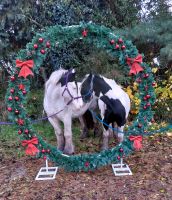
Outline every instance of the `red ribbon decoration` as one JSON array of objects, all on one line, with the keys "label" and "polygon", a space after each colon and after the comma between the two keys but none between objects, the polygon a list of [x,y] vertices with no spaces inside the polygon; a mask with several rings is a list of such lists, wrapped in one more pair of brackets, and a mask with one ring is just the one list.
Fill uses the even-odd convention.
[{"label": "red ribbon decoration", "polygon": [[134,141],[133,146],[136,150],[140,150],[142,147],[142,142],[141,144],[142,140],[142,136],[134,136],[132,135],[129,137],[130,141]]},{"label": "red ribbon decoration", "polygon": [[140,54],[138,54],[138,56],[134,58],[131,58],[127,57],[127,61],[126,61],[129,66],[131,66],[131,68],[129,74],[129,75],[134,74],[140,73],[139,72],[144,70],[140,65],[141,62],[142,64],[142,55]]},{"label": "red ribbon decoration", "polygon": [[22,77],[26,78],[28,75],[32,75],[33,76],[34,75],[32,71],[31,72],[30,68],[33,68],[34,63],[33,60],[22,61],[17,59],[16,62],[16,66],[22,69],[20,71],[18,77]]},{"label": "red ribbon decoration", "polygon": [[37,155],[35,154],[39,152],[39,151],[35,146],[37,143],[38,145],[38,138],[34,137],[33,139],[29,140],[23,140],[22,142],[22,146],[25,146],[23,147],[27,146],[26,150],[25,151],[26,155],[31,155],[32,156]]}]

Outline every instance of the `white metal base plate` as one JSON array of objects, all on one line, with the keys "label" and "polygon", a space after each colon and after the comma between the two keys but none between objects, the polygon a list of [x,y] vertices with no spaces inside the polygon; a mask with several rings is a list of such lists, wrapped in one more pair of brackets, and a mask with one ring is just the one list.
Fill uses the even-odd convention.
[{"label": "white metal base plate", "polygon": [[42,167],[39,171],[35,179],[36,180],[50,180],[55,179],[58,168],[59,167]]},{"label": "white metal base plate", "polygon": [[128,165],[124,164],[120,164],[122,163],[118,164],[112,164],[112,168],[115,175],[115,176],[119,176],[132,175],[132,173]]}]

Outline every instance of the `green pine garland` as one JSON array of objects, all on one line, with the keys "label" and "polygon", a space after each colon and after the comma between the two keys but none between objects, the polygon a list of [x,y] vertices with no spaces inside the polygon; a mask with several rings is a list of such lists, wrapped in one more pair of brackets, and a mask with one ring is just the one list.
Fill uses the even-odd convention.
[{"label": "green pine garland", "polygon": [[[21,68],[17,67],[14,67],[14,72],[9,81],[9,84],[6,95],[7,109],[9,112],[9,118],[13,121],[15,121],[20,139],[29,141],[35,137],[38,138],[38,144],[33,145],[39,149],[38,157],[47,157],[59,166],[71,171],[84,171],[93,170],[99,167],[104,166],[113,162],[117,162],[121,157],[126,156],[134,150],[133,143],[129,138],[130,135],[136,136],[141,135],[146,135],[148,123],[153,120],[153,113],[150,107],[154,104],[155,98],[154,87],[154,79],[149,66],[142,62],[141,65],[144,70],[136,75],[136,80],[139,84],[139,88],[141,103],[139,113],[136,119],[129,128],[122,143],[111,149],[102,151],[99,153],[75,155],[71,156],[64,155],[63,153],[44,141],[41,137],[32,127],[31,121],[28,117],[25,107],[27,105],[26,96],[30,89],[30,80],[33,76],[22,77],[18,77]],[[108,28],[90,23],[84,24],[63,27],[61,26],[55,26],[47,28],[43,33],[37,33],[30,43],[27,44],[26,49],[21,50],[18,54],[17,59],[24,61],[32,60],[34,61],[33,73],[39,73],[39,69],[45,59],[47,54],[52,50],[62,49],[64,45],[72,43],[77,40],[81,40],[86,43],[96,46],[98,48],[102,48],[111,55],[119,59],[119,64],[125,68],[129,69],[126,59],[127,57],[134,58],[138,55],[138,51],[131,41],[124,40],[119,36],[114,34],[112,30]]]}]

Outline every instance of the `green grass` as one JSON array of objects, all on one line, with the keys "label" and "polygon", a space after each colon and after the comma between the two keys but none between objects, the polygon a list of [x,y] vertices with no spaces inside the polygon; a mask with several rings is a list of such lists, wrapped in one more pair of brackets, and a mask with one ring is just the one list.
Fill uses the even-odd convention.
[{"label": "green grass", "polygon": [[[76,120],[73,124],[72,130],[73,136],[73,140],[75,147],[76,153],[87,152],[92,152],[99,151],[100,143],[100,138],[98,137],[94,137],[92,131],[89,131],[89,137],[83,140],[80,140],[80,126],[78,122]],[[56,138],[53,127],[51,126],[49,122],[44,122],[42,123],[36,124],[33,126],[36,131],[37,129],[37,131],[43,138],[45,140],[49,143],[55,146],[57,145]],[[62,128],[63,130],[63,126],[62,124]]]},{"label": "green grass", "polygon": [[9,157],[11,158],[16,157],[20,157],[24,155],[24,152],[22,146],[20,145],[20,141],[17,134],[17,131],[14,126],[4,125],[0,127],[0,157]]},{"label": "green grass", "polygon": [[55,135],[54,130],[50,123],[46,121],[36,124],[33,125],[34,130],[36,130],[39,135],[49,143],[53,144],[56,143],[56,139]]},{"label": "green grass", "polygon": [[[17,130],[14,125],[2,125],[4,126],[0,126],[0,147],[1,145],[0,152],[1,152],[9,154],[11,153],[11,150],[15,155],[18,154],[18,151],[23,151],[23,148],[22,148],[20,139],[17,133]],[[56,145],[56,139],[53,128],[52,127],[48,122],[41,122],[41,123],[33,125],[33,129],[37,131],[37,133],[43,137],[47,142],[53,144],[51,145]]]},{"label": "green grass", "polygon": [[[21,142],[17,133],[15,126],[11,125],[13,126],[1,126],[0,129],[0,155],[2,154],[6,156],[20,157],[25,155],[24,150],[25,149],[21,146]],[[77,154],[80,153],[86,153],[99,152],[102,141],[102,137],[94,137],[93,135],[93,131],[89,131],[89,137],[83,140],[80,140],[80,127],[78,122],[74,121],[72,130],[73,136],[73,140],[75,147],[75,151]],[[53,127],[52,127],[50,123],[46,121],[37,124],[33,124],[33,129],[45,140],[50,144],[54,146],[58,145],[57,144],[56,138]],[[110,147],[116,145],[114,138],[112,138],[110,143]]]}]

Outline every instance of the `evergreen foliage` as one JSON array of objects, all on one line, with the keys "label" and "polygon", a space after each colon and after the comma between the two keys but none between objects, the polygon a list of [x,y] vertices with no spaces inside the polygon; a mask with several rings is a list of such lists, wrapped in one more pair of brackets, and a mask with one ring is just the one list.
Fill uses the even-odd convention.
[{"label": "evergreen foliage", "polygon": [[87,1],[83,1],[77,0],[78,1],[70,0],[63,1],[51,0],[47,1],[47,0],[26,1],[22,0],[21,1],[15,0],[2,0],[0,4],[0,22],[0,59],[5,59],[9,60],[9,56],[20,49],[24,47],[28,41],[30,41],[37,31],[42,30],[47,26],[58,24],[61,25],[67,25],[78,24],[81,20],[86,22],[91,21],[108,26],[121,27],[133,24],[137,20],[136,15],[138,11],[136,10],[134,6],[129,6],[130,2],[121,0],[117,2],[111,0],[107,2],[106,0]]},{"label": "evergreen foliage", "polygon": [[[62,0],[41,0],[43,1],[38,0],[34,1],[2,0],[0,4],[0,61],[12,61],[15,53],[25,46],[35,34],[35,32],[43,30],[48,26],[57,24],[62,25],[69,25],[78,24],[81,22],[87,22],[92,21],[98,24],[103,24],[108,27],[112,28],[125,36],[129,39],[133,40],[134,44],[138,45],[138,49],[145,54],[149,61],[156,56],[160,55],[161,63],[167,65],[171,64],[171,40],[172,42],[171,33],[171,13],[169,9],[169,1],[165,0],[148,1],[142,0],[143,1],[133,0],[128,1],[120,0],[116,1],[110,0],[97,0],[93,1],[69,0],[64,1]],[[47,59],[51,66],[53,66],[53,70],[58,68],[61,66],[73,65],[76,67],[80,67],[81,62],[83,61],[82,56],[78,53],[81,52],[84,54],[92,54],[91,50],[78,49],[78,45],[76,44],[77,47],[73,46],[67,46],[60,52],[51,52],[51,56]],[[140,24],[141,21],[145,21],[144,23]],[[124,28],[124,32],[120,30]]]},{"label": "evergreen foliage", "polygon": [[160,19],[161,20],[165,18],[169,18],[167,17],[171,16],[170,5],[171,7],[170,2],[171,4],[170,0],[152,0],[146,1],[148,0],[144,0],[140,1],[140,3],[142,8],[142,12],[140,12],[140,15],[141,21],[148,21],[156,19]]},{"label": "evergreen foliage", "polygon": [[[7,108],[11,120],[14,121],[21,139],[26,144],[29,146],[31,142],[36,142],[30,145],[39,152],[40,157],[48,156],[54,162],[68,170],[75,171],[79,171],[83,170],[86,171],[95,169],[95,168],[109,164],[113,161],[119,160],[124,154],[127,155],[134,150],[133,141],[135,145],[135,139],[139,144],[143,137],[140,135],[147,135],[147,127],[149,122],[153,120],[153,113],[151,108],[155,100],[154,87],[154,79],[150,67],[140,60],[135,61],[138,56],[142,59],[142,55],[138,55],[138,51],[131,41],[126,40],[124,41],[119,35],[115,35],[112,30],[103,26],[99,26],[91,23],[69,26],[55,26],[47,28],[46,32],[37,33],[30,43],[27,44],[26,49],[20,50],[16,62],[16,66],[13,67],[13,76],[10,77],[8,90],[6,96]],[[45,60],[50,49],[63,49],[64,45],[71,44],[77,40],[103,49],[108,53],[119,60],[119,64],[124,67],[124,71],[128,70],[128,65],[132,68],[133,64],[139,65],[141,69],[140,73],[135,72],[136,76],[135,75],[136,80],[139,84],[140,98],[141,100],[139,113],[136,119],[125,134],[125,138],[124,141],[112,149],[103,151],[99,153],[70,156],[65,156],[62,152],[43,141],[40,135],[38,135],[32,126],[31,121],[28,117],[27,111],[25,107],[27,103],[26,95],[30,89],[30,75],[33,75],[32,69],[34,73],[39,73],[40,67]],[[128,59],[130,59],[132,63],[128,64]],[[131,135],[134,140],[129,140]],[[133,70],[137,68],[135,65]],[[33,151],[34,155],[37,153]]]},{"label": "evergreen foliage", "polygon": [[51,1],[47,1],[45,0],[41,1],[37,0],[38,1],[12,0],[2,0],[0,3],[0,59],[9,60],[10,60],[11,53],[12,55],[24,46],[25,46],[28,41],[30,41],[34,34],[34,30],[38,30],[44,28],[44,26],[51,25],[51,15],[52,15],[50,7],[51,5]]},{"label": "evergreen foliage", "polygon": [[162,19],[152,20],[148,22],[144,22],[133,27],[129,29],[126,29],[126,31],[121,31],[121,35],[122,34],[127,38],[132,40],[134,44],[136,44],[139,50],[144,53],[147,60],[147,61],[151,62],[154,57],[159,57],[160,65],[170,67],[172,63],[172,16],[165,19]]}]

